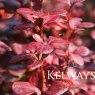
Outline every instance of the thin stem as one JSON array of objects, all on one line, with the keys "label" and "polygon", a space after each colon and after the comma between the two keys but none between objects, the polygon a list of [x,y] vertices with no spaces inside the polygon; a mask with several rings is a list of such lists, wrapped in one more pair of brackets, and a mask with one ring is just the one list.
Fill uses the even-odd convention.
[{"label": "thin stem", "polygon": [[42,82],[42,91],[45,92],[46,91],[46,87],[45,83],[46,81],[45,77],[45,73],[43,69],[43,66],[41,66],[41,70]]},{"label": "thin stem", "polygon": [[43,33],[43,26],[40,30],[40,36],[43,40],[44,39],[43,36],[44,38]]},{"label": "thin stem", "polygon": [[[41,85],[42,87],[41,89],[44,93],[47,89],[45,83],[46,81],[45,76],[45,72],[43,68],[43,64],[39,69],[40,70],[41,78]],[[41,60],[42,56],[42,55],[43,54],[39,55],[39,60]],[[44,63],[44,62],[43,61],[43,63]]]}]

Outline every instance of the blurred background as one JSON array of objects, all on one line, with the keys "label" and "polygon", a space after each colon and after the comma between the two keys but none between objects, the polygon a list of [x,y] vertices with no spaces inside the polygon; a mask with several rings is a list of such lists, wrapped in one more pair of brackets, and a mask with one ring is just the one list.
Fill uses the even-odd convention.
[{"label": "blurred background", "polygon": [[[41,4],[41,0],[0,0],[0,40],[5,41],[3,42],[9,43],[12,39],[19,40],[15,38],[17,37],[15,36],[19,33],[14,29],[14,26],[21,24],[22,20],[21,16],[16,12],[17,9],[21,7],[32,8],[36,10],[38,10],[42,8],[43,7],[44,9],[49,11],[49,10],[60,7],[64,6],[64,4],[60,1],[62,0],[43,0],[43,4]],[[95,23],[95,0],[86,0],[82,8],[83,9],[77,8],[76,8],[75,12],[77,12],[77,15],[82,17],[84,21],[89,21]],[[91,39],[91,44],[90,46],[92,47],[89,47],[95,49],[95,43],[93,41],[95,40]],[[94,29],[88,29],[85,31],[89,31],[85,33],[88,34],[89,37],[89,33],[91,32],[88,32]],[[21,40],[20,38],[19,42]],[[25,20],[24,18],[23,20]]]}]

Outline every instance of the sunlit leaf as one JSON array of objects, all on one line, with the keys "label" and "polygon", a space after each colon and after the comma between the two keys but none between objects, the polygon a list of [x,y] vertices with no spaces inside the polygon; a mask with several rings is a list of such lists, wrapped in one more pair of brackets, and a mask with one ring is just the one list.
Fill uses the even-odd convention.
[{"label": "sunlit leaf", "polygon": [[39,89],[32,85],[31,85],[27,82],[15,82],[12,87],[13,91],[18,95],[30,95],[34,93],[37,93],[37,95],[41,95],[41,93]]}]

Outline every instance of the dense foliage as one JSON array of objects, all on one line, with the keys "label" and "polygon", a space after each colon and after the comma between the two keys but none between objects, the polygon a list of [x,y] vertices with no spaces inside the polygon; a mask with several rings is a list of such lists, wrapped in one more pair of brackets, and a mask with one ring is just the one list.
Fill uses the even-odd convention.
[{"label": "dense foliage", "polygon": [[[89,14],[89,19],[86,16],[85,10],[84,7],[86,6],[87,2],[86,0],[50,0],[52,1],[44,0],[12,0],[9,1],[5,0],[6,1],[2,0],[0,2],[0,8],[1,6],[0,13],[1,20],[0,23],[0,55],[0,86],[1,84],[0,91],[0,95],[95,95],[95,89],[92,88],[95,87],[95,79],[91,80],[90,77],[90,74],[88,79],[81,79],[75,80],[71,78],[69,79],[62,78],[61,74],[57,76],[57,80],[56,77],[56,72],[60,73],[63,72],[65,77],[67,77],[67,73],[66,72],[80,72],[83,74],[84,70],[86,72],[95,71],[94,66],[95,68],[95,31],[94,29],[95,25],[93,19],[94,17],[95,19],[95,14],[93,14],[94,8]],[[48,71],[54,71],[51,78],[48,78]],[[3,9],[7,6],[8,7],[8,11],[10,11],[11,12],[6,12],[7,8],[6,10]],[[91,19],[92,17],[92,21],[88,20]],[[12,10],[10,9],[15,8]]]}]

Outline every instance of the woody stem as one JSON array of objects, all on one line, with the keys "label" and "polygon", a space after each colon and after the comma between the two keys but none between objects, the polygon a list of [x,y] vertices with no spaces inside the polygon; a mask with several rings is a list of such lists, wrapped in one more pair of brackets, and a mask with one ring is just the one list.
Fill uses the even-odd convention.
[{"label": "woody stem", "polygon": [[40,36],[43,40],[43,26],[40,30]]},{"label": "woody stem", "polygon": [[42,91],[44,92],[46,90],[45,81],[46,83],[45,77],[45,73],[43,69],[43,66],[41,66],[41,71],[42,83]]}]

